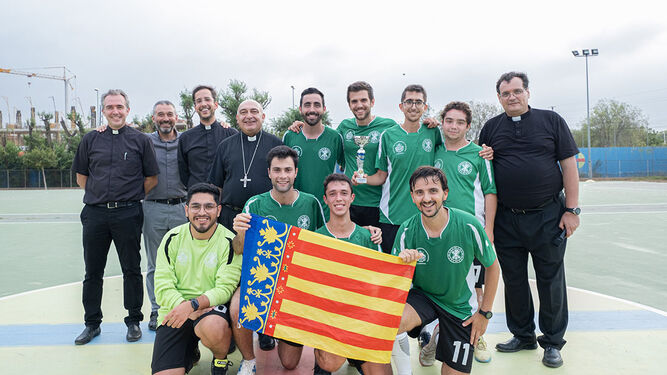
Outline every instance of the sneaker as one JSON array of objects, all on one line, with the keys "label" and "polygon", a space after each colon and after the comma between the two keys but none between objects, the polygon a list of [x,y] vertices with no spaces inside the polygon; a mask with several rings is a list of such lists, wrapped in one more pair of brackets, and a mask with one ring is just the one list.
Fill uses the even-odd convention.
[{"label": "sneaker", "polygon": [[154,331],[156,331],[157,327],[157,323],[158,313],[157,311],[152,311],[150,315],[150,319],[148,325],[149,330]]},{"label": "sneaker", "polygon": [[226,375],[229,367],[233,366],[233,364],[230,360],[226,359],[218,359],[214,358],[212,361],[211,366],[211,375]]},{"label": "sneaker", "polygon": [[439,335],[439,323],[435,328],[434,333],[429,341],[427,345],[422,348],[419,355],[419,361],[421,366],[425,367],[429,367],[433,365],[435,360],[435,354],[437,346],[437,339]]},{"label": "sneaker", "polygon": [[421,349],[429,343],[431,339],[431,334],[425,330],[423,330],[418,337],[418,341],[420,349]]},{"label": "sneaker", "polygon": [[254,375],[256,372],[256,368],[255,364],[256,362],[254,359],[249,361],[243,360],[240,363],[237,375]]},{"label": "sneaker", "polygon": [[313,375],[331,375],[331,372],[321,369],[318,364],[315,364],[314,370],[313,371]]},{"label": "sneaker", "polygon": [[482,363],[486,363],[490,362],[491,358],[491,354],[490,350],[488,350],[486,342],[481,335],[478,340],[476,347],[475,345],[474,356],[475,360]]},{"label": "sneaker", "polygon": [[263,334],[258,334],[259,338],[259,346],[261,350],[265,351],[269,351],[275,348],[275,341],[273,337]]}]

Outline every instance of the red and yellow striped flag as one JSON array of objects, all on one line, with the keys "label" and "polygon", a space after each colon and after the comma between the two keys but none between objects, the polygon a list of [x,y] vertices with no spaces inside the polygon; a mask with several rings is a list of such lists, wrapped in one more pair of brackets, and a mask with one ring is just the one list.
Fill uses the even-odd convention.
[{"label": "red and yellow striped flag", "polygon": [[345,357],[381,363],[390,363],[392,349],[414,271],[414,264],[404,264],[396,257],[258,216],[252,215],[251,228],[246,232],[241,287],[241,305],[239,321],[246,328],[278,338],[300,343]]}]

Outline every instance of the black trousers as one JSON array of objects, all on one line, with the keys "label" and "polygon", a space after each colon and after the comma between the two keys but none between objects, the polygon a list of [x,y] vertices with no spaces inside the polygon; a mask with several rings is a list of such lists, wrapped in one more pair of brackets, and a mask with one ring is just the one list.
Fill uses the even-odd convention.
[{"label": "black trousers", "polygon": [[387,223],[378,223],[379,227],[382,231],[382,239],[381,248],[384,253],[391,254],[393,245],[394,244],[397,233],[400,226]]},{"label": "black trousers", "polygon": [[102,321],[101,303],[103,287],[103,276],[112,239],[117,250],[123,276],[123,288],[124,306],[128,311],[128,315],[124,320],[126,324],[137,323],[143,320],[143,315],[141,311],[143,300],[143,282],[140,265],[140,243],[143,220],[142,204],[138,203],[133,206],[111,209],[89,205],[85,205],[80,216],[83,227],[83,241],[85,272],[82,299],[85,313],[84,317],[86,326],[98,327]]},{"label": "black trousers", "polygon": [[558,225],[564,210],[564,199],[561,194],[538,210],[528,210],[524,213],[499,205],[495,221],[494,233],[496,250],[503,275],[507,324],[510,331],[515,337],[527,342],[535,342],[534,308],[528,280],[527,261],[530,253],[535,271],[540,304],[539,311],[539,325],[543,335],[536,339],[542,347],[550,346],[560,349],[567,342],[563,339],[568,323],[568,311],[564,262],[566,239],[557,246],[552,241],[562,232]]}]

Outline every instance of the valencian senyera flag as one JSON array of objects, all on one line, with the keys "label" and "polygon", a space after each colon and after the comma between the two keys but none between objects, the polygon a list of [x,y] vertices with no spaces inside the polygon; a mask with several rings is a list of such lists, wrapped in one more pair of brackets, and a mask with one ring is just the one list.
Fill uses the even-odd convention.
[{"label": "valencian senyera flag", "polygon": [[246,328],[278,338],[324,350],[344,357],[380,363],[390,363],[392,349],[414,272],[414,263],[404,264],[396,257],[252,214],[251,228],[246,232],[243,261],[239,323]]}]

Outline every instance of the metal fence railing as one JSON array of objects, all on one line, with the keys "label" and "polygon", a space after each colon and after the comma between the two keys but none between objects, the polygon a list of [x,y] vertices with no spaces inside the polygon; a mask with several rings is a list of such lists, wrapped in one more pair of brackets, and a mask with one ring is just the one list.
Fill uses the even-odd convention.
[{"label": "metal fence railing", "polygon": [[[41,170],[33,169],[9,170],[0,170],[0,189],[42,188],[44,188],[44,181]],[[47,188],[62,188],[77,187],[76,178],[75,173],[70,170],[46,169],[45,172]]]}]

